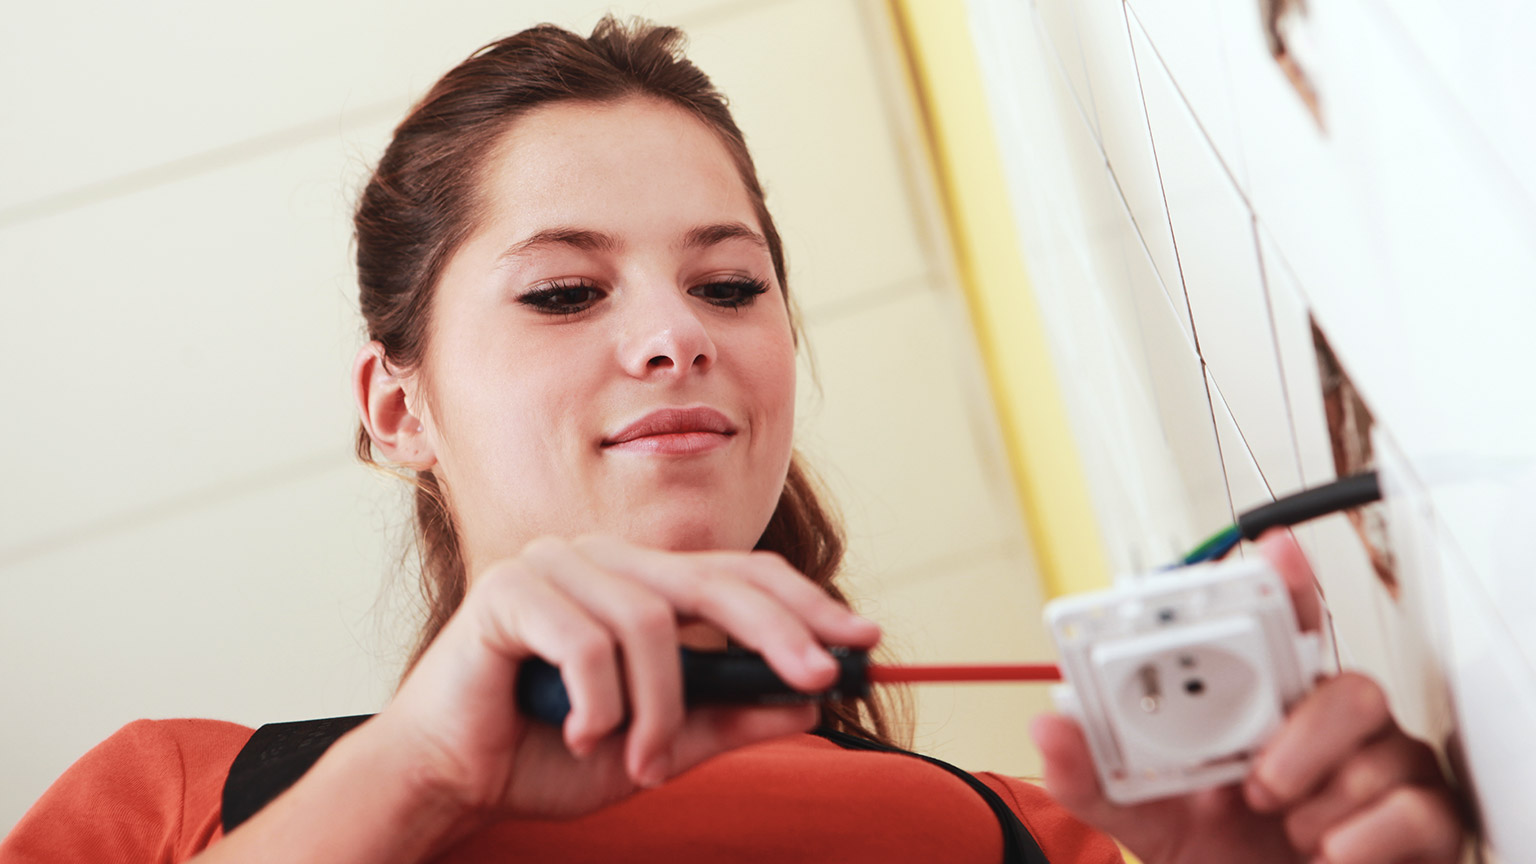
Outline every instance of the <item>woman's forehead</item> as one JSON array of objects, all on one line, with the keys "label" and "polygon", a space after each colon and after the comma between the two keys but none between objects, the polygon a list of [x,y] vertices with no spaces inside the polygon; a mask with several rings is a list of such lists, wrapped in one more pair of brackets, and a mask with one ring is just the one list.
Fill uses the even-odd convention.
[{"label": "woman's forehead", "polygon": [[676,235],[706,224],[741,222],[760,231],[751,199],[734,160],[717,133],[687,111],[654,98],[634,97],[612,102],[561,102],[541,107],[519,118],[501,139],[481,175],[487,221],[514,235],[529,235],[554,226],[578,226],[626,238],[650,234]]}]

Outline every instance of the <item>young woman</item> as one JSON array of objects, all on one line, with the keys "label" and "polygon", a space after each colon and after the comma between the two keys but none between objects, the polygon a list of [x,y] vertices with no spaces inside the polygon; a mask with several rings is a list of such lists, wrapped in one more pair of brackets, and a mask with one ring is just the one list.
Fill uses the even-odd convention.
[{"label": "young woman", "polygon": [[[783,251],[741,135],[706,77],[680,56],[677,30],[604,21],[588,39],[551,27],[534,28],[486,47],[446,75],[398,128],[356,211],[361,303],[370,338],[354,366],[362,454],[405,469],[413,479],[431,613],[405,681],[384,711],[340,739],[295,785],[226,837],[219,827],[222,782],[251,730],[208,720],[129,725],[71,768],[0,847],[0,860],[271,861],[782,860],[997,861],[1004,853],[997,818],[976,790],[937,766],[905,755],[854,751],[804,732],[818,726],[884,742],[892,734],[878,705],[683,708],[677,647],[756,649],[791,685],[817,693],[836,677],[826,645],[875,646],[879,628],[847,610],[834,586],[841,541],[792,453],[796,331],[788,304]],[[1324,683],[1293,714],[1243,787],[1119,809],[1100,796],[1080,731],[1063,717],[1039,718],[1034,729],[1058,805],[1030,784],[981,774],[1053,862],[1118,860],[1114,843],[1083,821],[1114,834],[1147,861],[1454,861],[1462,834],[1432,754],[1396,729],[1374,682],[1347,675]],[[560,667],[573,707],[560,729],[521,717],[512,697],[521,662],[537,655]],[[1295,546],[1276,546],[1277,563],[1294,578],[1306,577]]]}]

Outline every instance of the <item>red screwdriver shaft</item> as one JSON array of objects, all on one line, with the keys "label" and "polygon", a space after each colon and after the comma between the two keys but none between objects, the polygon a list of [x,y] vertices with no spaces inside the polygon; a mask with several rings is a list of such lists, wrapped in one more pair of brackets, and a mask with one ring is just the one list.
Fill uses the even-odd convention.
[{"label": "red screwdriver shaft", "polygon": [[1031,664],[945,665],[870,665],[866,674],[871,683],[973,682],[980,681],[1061,681],[1063,677],[1057,664],[1040,663]]}]

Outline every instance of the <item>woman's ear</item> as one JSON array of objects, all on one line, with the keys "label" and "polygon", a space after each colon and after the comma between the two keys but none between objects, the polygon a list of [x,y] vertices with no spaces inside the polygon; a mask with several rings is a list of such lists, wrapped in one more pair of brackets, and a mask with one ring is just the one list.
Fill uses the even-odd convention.
[{"label": "woman's ear", "polygon": [[389,462],[419,471],[429,470],[436,462],[435,449],[425,429],[425,422],[412,411],[412,403],[420,406],[420,394],[407,392],[411,381],[408,377],[398,376],[388,367],[382,345],[374,340],[361,348],[354,363],[353,387],[363,425],[375,445]]}]

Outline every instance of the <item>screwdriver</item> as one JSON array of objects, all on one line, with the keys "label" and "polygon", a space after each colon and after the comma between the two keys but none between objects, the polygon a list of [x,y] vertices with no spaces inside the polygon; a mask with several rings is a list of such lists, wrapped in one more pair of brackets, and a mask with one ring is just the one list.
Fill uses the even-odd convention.
[{"label": "screwdriver", "polygon": [[[769,705],[857,699],[869,695],[871,684],[892,683],[1014,681],[1061,681],[1061,673],[1055,664],[928,665],[872,665],[867,651],[835,647],[828,649],[840,668],[837,680],[828,690],[818,693],[803,693],[783,681],[760,654],[736,648],[719,651],[697,651],[683,647],[680,653],[685,704],[692,705],[714,704]],[[526,715],[552,725],[560,725],[572,708],[558,668],[537,657],[522,662],[515,690],[519,707]]]}]

